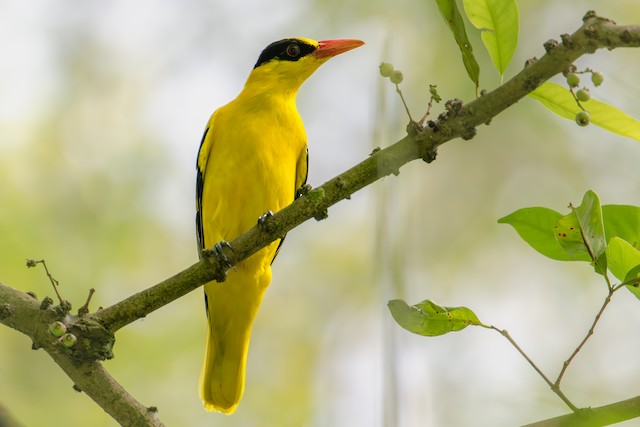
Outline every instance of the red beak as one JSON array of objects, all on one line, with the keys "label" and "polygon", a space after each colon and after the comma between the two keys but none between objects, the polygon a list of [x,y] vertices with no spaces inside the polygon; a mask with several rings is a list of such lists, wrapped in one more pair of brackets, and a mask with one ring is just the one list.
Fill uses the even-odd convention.
[{"label": "red beak", "polygon": [[318,58],[330,58],[363,45],[364,43],[363,41],[352,39],[336,39],[334,40],[329,40],[319,41],[319,46],[313,54]]}]

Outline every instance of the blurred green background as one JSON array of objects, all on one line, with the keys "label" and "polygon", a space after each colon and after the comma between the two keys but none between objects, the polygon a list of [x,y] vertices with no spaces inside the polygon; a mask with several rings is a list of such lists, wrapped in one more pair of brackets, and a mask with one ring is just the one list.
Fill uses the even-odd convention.
[{"label": "blurred green background", "polygon": [[[557,263],[538,256],[496,219],[524,206],[546,206],[562,211],[592,187],[605,203],[640,204],[640,145],[591,126],[582,128],[553,116],[531,100],[523,100],[479,130],[474,141],[446,143],[433,165],[416,162],[331,209],[327,221],[306,223],[291,233],[274,266],[274,278],[254,328],[245,396],[235,416],[205,413],[195,392],[204,344],[205,317],[200,289],[117,333],[116,358],[105,363],[112,374],[143,404],[158,406],[161,419],[170,426],[511,426],[565,413],[567,409],[508,343],[496,333],[480,329],[429,339],[409,334],[392,323],[385,301],[400,297],[412,304],[428,297],[442,304],[471,306],[483,321],[506,329],[552,378],[586,332],[605,295],[605,287],[587,265]],[[316,186],[366,157],[374,145],[386,145],[401,137],[407,120],[391,85],[379,77],[377,66],[384,59],[404,71],[403,91],[416,117],[425,111],[429,84],[437,84],[442,98],[472,99],[474,91],[462,67],[457,50],[432,1],[309,1],[230,2],[198,0],[82,2],[60,1],[0,2],[0,282],[43,296],[53,294],[42,268],[26,269],[25,258],[45,258],[66,297],[79,308],[91,286],[97,289],[92,308],[107,306],[196,262],[194,227],[195,158],[203,128],[213,110],[236,96],[262,48],[276,39],[299,35],[317,39],[360,38],[368,44],[329,62],[304,85],[297,101],[310,138],[310,183]],[[26,425],[112,426],[116,423],[86,396],[73,391],[71,382],[43,351],[32,351],[27,337],[0,327],[0,402]],[[637,395],[639,380],[638,301],[626,292],[618,293],[593,337],[564,377],[565,393],[579,406],[596,406]],[[543,55],[542,42],[576,29],[588,8],[624,24],[640,24],[640,7],[636,0],[594,1],[520,1],[521,40],[507,77],[519,71],[527,58]],[[577,63],[606,73],[605,84],[591,93],[638,118],[640,50],[602,51]],[[481,66],[481,87],[491,89],[500,82],[474,31],[470,31]]]}]

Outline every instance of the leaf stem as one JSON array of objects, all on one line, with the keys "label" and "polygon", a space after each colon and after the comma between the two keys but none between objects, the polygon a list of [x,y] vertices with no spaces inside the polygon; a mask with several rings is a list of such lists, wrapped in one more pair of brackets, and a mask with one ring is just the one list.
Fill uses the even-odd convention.
[{"label": "leaf stem", "polygon": [[525,352],[521,348],[510,335],[507,330],[502,330],[492,325],[487,327],[496,331],[506,338],[544,380],[548,384],[551,389],[573,412],[577,412],[579,410],[566,396],[560,389],[558,384],[554,384],[541,370]]}]

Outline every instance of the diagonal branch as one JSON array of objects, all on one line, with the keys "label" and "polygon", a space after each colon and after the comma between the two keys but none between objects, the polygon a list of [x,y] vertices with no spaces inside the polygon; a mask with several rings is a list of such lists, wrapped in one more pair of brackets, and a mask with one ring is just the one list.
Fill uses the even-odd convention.
[{"label": "diagonal branch", "polygon": [[[589,12],[584,19],[584,23],[573,35],[563,35],[561,43],[550,41],[544,44],[547,52],[540,60],[533,60],[518,74],[498,88],[465,105],[459,99],[447,102],[445,112],[427,127],[421,127],[414,123],[409,123],[407,136],[385,149],[375,150],[367,159],[296,200],[267,221],[267,231],[256,226],[237,237],[230,244],[233,250],[224,249],[231,266],[235,265],[311,218],[323,219],[328,208],[374,182],[391,174],[399,175],[399,169],[408,162],[419,159],[429,162],[434,159],[437,147],[455,138],[469,139],[476,135],[476,127],[489,122],[501,112],[527,95],[545,81],[565,70],[582,55],[593,53],[600,48],[640,47],[640,26],[618,26],[614,22]],[[210,252],[206,252],[202,260],[183,271],[151,288],[147,289],[93,315],[95,319],[101,322],[112,332],[146,315],[211,280],[222,281],[228,267],[222,266]]]}]

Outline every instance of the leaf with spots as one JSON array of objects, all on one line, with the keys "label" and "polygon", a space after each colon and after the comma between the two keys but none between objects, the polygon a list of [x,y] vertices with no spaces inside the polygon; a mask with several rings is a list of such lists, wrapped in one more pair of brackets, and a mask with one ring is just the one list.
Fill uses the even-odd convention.
[{"label": "leaf with spots", "polygon": [[576,260],[589,262],[593,260],[589,254],[588,249],[583,240],[578,219],[575,213],[573,212],[561,217],[553,228],[554,237],[555,237],[558,243],[568,256],[570,260]]},{"label": "leaf with spots", "polygon": [[[558,261],[585,261],[594,264],[596,271],[602,274],[607,269],[621,281],[629,280],[627,276],[634,267],[640,264],[640,207],[628,205],[601,205],[597,194],[590,190],[585,194],[581,205],[576,208],[571,207],[571,213],[564,215],[551,209],[542,207],[523,208],[499,219],[497,223],[510,224],[524,241],[541,254]],[[630,291],[640,299],[640,288],[628,287]]]},{"label": "leaf with spots", "polygon": [[532,207],[520,209],[506,216],[499,219],[498,223],[511,225],[523,240],[527,243],[534,249],[543,255],[555,260],[564,261],[574,260],[563,248],[559,243],[554,234],[554,228],[563,215],[560,213],[551,209],[543,207]]},{"label": "leaf with spots", "polygon": [[603,221],[602,210],[598,195],[590,190],[585,193],[581,205],[576,208],[570,205],[572,212],[560,219],[557,225],[554,229],[555,234],[560,244],[567,252],[571,256],[575,258],[585,256],[592,262],[596,271],[601,274],[605,274],[607,268],[606,249],[606,242]]}]

